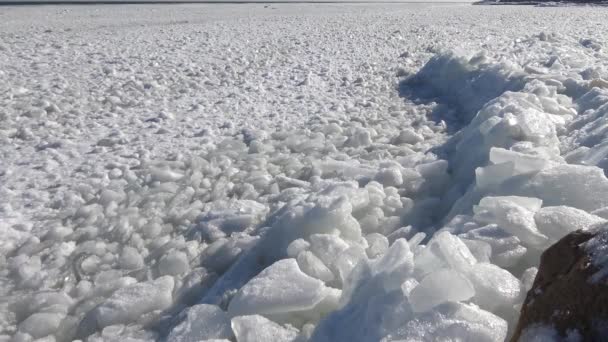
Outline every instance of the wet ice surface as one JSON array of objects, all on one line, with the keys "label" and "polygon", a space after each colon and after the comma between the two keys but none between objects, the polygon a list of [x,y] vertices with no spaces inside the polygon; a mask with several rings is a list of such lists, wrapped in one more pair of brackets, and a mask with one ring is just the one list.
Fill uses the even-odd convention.
[{"label": "wet ice surface", "polygon": [[499,342],[507,337],[535,273],[541,251],[570,231],[595,226],[608,219],[608,139],[608,68],[605,8],[476,7],[460,5],[249,5],[3,7],[0,11],[0,326],[0,340],[181,341],[224,339],[235,341],[380,341],[456,339]]}]

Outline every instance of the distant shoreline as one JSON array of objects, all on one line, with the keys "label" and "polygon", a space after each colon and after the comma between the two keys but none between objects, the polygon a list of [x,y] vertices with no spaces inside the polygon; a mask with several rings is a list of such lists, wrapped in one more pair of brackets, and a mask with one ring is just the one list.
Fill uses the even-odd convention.
[{"label": "distant shoreline", "polygon": [[586,6],[608,6],[608,1],[606,0],[584,2],[576,1],[499,1],[483,0],[481,1],[473,2],[472,5],[522,5],[544,7],[563,7]]}]

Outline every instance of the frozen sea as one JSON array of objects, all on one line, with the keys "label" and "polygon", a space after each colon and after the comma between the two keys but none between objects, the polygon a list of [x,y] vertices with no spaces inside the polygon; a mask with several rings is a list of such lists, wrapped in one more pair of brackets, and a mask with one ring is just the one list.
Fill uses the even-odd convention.
[{"label": "frozen sea", "polygon": [[[299,341],[505,341],[513,331],[522,302],[536,275],[540,252],[569,232],[606,223],[608,210],[608,8],[590,7],[475,6],[465,3],[257,4],[101,5],[0,6],[0,341]],[[528,332],[524,337],[558,338],[548,327]]]}]

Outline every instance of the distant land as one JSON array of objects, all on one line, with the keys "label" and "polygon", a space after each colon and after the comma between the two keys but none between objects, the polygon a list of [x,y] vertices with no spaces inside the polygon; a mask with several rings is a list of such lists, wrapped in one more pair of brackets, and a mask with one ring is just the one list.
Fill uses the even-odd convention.
[{"label": "distant land", "polygon": [[484,1],[475,2],[474,4],[485,5],[514,5],[512,4],[521,5],[545,5],[543,6],[552,5],[568,5],[589,4],[604,5],[608,5],[608,0],[570,0],[566,1],[544,0],[537,0],[533,1],[527,0],[486,0]]}]

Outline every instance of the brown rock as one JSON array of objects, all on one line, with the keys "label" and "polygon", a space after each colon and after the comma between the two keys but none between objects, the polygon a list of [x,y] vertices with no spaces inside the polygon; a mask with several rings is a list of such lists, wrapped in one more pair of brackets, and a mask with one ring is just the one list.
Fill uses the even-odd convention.
[{"label": "brown rock", "polygon": [[608,327],[608,284],[604,281],[594,284],[590,283],[589,278],[598,270],[591,263],[583,244],[595,236],[598,231],[592,232],[579,230],[569,234],[548,249],[542,254],[539,269],[532,288],[528,293],[521,310],[520,318],[511,341],[518,341],[526,328],[537,324],[551,326],[564,338],[569,331],[577,330],[584,341],[608,341],[606,334]]}]

